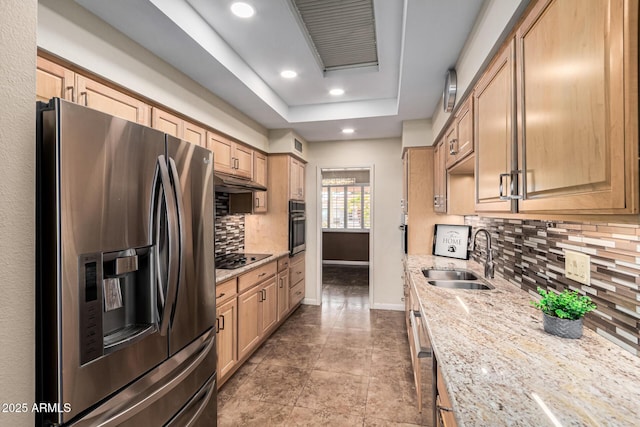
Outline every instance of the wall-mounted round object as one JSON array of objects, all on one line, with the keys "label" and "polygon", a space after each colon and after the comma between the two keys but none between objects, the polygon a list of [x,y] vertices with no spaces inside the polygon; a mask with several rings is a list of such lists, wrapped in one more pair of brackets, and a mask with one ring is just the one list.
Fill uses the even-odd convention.
[{"label": "wall-mounted round object", "polygon": [[455,69],[449,69],[446,74],[445,85],[443,93],[443,107],[444,111],[448,113],[452,111],[454,107],[456,98],[457,88],[457,77]]}]

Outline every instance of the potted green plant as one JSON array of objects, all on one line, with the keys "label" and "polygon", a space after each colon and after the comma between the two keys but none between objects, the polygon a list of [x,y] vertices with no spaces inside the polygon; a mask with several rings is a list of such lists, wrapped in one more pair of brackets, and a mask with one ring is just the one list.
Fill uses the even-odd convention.
[{"label": "potted green plant", "polygon": [[547,291],[539,287],[536,289],[542,297],[539,301],[531,301],[532,305],[539,309],[543,312],[543,320],[544,330],[551,334],[566,338],[571,338],[576,339],[582,337],[583,327],[583,316],[587,313],[596,309],[596,305],[592,301],[590,297],[581,295],[576,291],[565,290],[561,293],[556,293],[552,291]]}]

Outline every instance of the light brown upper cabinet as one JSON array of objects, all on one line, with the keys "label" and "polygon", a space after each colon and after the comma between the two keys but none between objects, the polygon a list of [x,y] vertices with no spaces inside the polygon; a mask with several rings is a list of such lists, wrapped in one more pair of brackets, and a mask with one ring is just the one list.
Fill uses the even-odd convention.
[{"label": "light brown upper cabinet", "polygon": [[213,132],[209,132],[207,138],[207,147],[214,152],[214,170],[218,172],[224,173],[245,178],[252,179],[253,175],[253,150]]},{"label": "light brown upper cabinet", "polygon": [[51,98],[56,97],[75,102],[75,76],[74,72],[60,65],[41,57],[37,57],[36,84],[36,101],[48,102]]},{"label": "light brown upper cabinet", "polygon": [[473,126],[473,111],[472,107],[473,101],[473,96],[469,96],[456,112],[454,122],[451,127],[452,129],[446,133],[447,148],[446,168],[448,169],[455,165],[464,159],[474,151]]},{"label": "light brown upper cabinet", "polygon": [[305,165],[303,162],[296,159],[290,156],[289,166],[290,178],[290,193],[289,198],[293,200],[302,200],[303,202],[305,196],[304,192],[305,182]]},{"label": "light brown upper cabinet", "polygon": [[448,145],[445,138],[437,144],[434,150],[434,166],[433,170],[434,176],[433,175],[434,195],[434,212],[441,213],[447,213],[447,173],[446,169],[447,151]]},{"label": "light brown upper cabinet", "polygon": [[[267,186],[267,158],[265,154],[255,151],[253,160],[254,164],[254,181],[260,185]],[[253,213],[263,213],[267,212],[267,192],[264,191],[254,192],[254,204]]]},{"label": "light brown upper cabinet", "polygon": [[78,103],[105,113],[147,126],[151,125],[149,114],[150,107],[142,101],[103,84],[81,75],[76,74],[76,79],[77,101]]},{"label": "light brown upper cabinet", "polygon": [[514,84],[513,67],[514,45],[513,40],[504,47],[493,60],[475,88],[474,93],[474,127],[476,150],[476,196],[475,207],[476,211],[511,211],[511,201],[503,200],[507,194],[505,185],[511,185],[510,174],[512,167],[512,146],[514,142]]},{"label": "light brown upper cabinet", "polygon": [[204,128],[189,122],[185,121],[183,123],[183,139],[189,142],[205,148],[207,147],[206,140],[207,142],[206,131]]},{"label": "light brown upper cabinet", "polygon": [[[519,156],[513,175],[518,174],[520,193],[519,212],[548,211],[562,211],[568,213],[634,213],[638,211],[638,68],[638,4],[637,0],[591,0],[586,8],[583,0],[544,0],[537,3],[523,21],[516,33],[516,54],[518,126],[517,145]],[[483,145],[482,150],[492,150]]]},{"label": "light brown upper cabinet", "polygon": [[82,75],[75,73],[69,69],[42,57],[38,57],[36,75],[36,100],[47,101],[53,97],[57,97],[89,107],[120,118],[148,126],[150,125],[150,107],[143,102],[131,96]]},{"label": "light brown upper cabinet", "polygon": [[152,127],[177,138],[182,138],[184,133],[184,121],[175,115],[155,107],[154,106],[152,113]]}]

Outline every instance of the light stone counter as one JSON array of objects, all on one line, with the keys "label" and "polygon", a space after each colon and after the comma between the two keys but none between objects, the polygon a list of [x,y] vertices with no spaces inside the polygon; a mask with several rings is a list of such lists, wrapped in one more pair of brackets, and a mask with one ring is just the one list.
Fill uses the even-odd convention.
[{"label": "light stone counter", "polygon": [[216,279],[216,284],[219,284],[234,277],[242,274],[253,269],[269,263],[282,257],[288,256],[289,252],[287,251],[277,253],[273,254],[269,257],[240,268],[230,270],[226,269],[215,269]]},{"label": "light stone counter", "polygon": [[[490,280],[496,289],[487,291],[444,289],[429,285],[421,272],[421,268],[466,268],[483,277],[483,266],[477,263],[432,256],[407,256],[411,284],[416,290],[435,354],[451,397],[459,427],[510,426],[640,426],[640,359],[586,328],[583,337],[577,340],[559,338],[544,332],[541,312],[530,305],[533,296],[501,278]],[[545,414],[544,405],[552,416]],[[555,416],[557,425],[550,418]]]}]

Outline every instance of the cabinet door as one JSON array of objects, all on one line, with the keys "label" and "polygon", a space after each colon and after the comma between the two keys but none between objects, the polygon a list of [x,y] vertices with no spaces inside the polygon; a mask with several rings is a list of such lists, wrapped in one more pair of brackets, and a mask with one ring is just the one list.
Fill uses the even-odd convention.
[{"label": "cabinet door", "polygon": [[438,213],[447,213],[447,179],[446,164],[448,144],[447,145],[443,139],[436,147],[434,153],[434,165],[433,169],[434,177],[434,211]]},{"label": "cabinet door", "polygon": [[[523,177],[523,200],[518,204],[521,212],[545,210],[604,212],[629,208],[624,192],[630,190],[631,182],[625,183],[625,173],[629,176],[638,175],[625,161],[625,150],[638,142],[635,135],[625,139],[625,97],[637,97],[637,91],[628,86],[629,76],[625,74],[625,65],[637,66],[637,40],[632,41],[630,34],[637,38],[637,33],[632,30],[625,34],[626,25],[623,0],[592,0],[586,8],[581,0],[548,0],[539,2],[523,22],[516,35],[517,45],[517,90],[521,119],[518,136],[519,168],[527,172]],[[626,55],[623,47],[635,42],[636,49],[631,58]],[[637,2],[630,2],[635,4],[635,16],[627,17],[637,22]],[[637,167],[637,150],[634,159]]]},{"label": "cabinet door", "polygon": [[282,320],[288,312],[289,306],[289,270],[287,269],[278,274],[278,313],[277,317],[278,321]]},{"label": "cabinet door", "polygon": [[[266,186],[267,184],[267,158],[264,154],[254,151],[254,181],[259,184]],[[254,192],[254,206],[253,213],[263,213],[267,212],[267,192]]]},{"label": "cabinet door", "polygon": [[81,75],[76,75],[76,89],[78,93],[77,102],[88,107],[101,111],[105,113],[147,126],[150,126],[149,106],[143,102],[135,98]]},{"label": "cabinet door", "polygon": [[152,113],[152,127],[175,137],[182,138],[184,134],[184,121],[176,116],[154,106]]},{"label": "cabinet door", "polygon": [[234,172],[233,142],[211,132],[207,132],[207,147],[214,153],[214,171],[233,174]]},{"label": "cabinet door", "polygon": [[472,107],[473,103],[473,96],[469,96],[456,114],[456,119],[457,139],[455,148],[456,156],[456,162],[461,160],[474,151],[473,132],[473,111]]},{"label": "cabinet door", "polygon": [[500,199],[500,184],[503,183],[503,195],[510,194],[509,188],[512,182],[510,176],[512,161],[512,145],[514,140],[513,127],[513,118],[514,114],[513,101],[514,88],[513,79],[513,41],[496,56],[474,91],[474,111],[476,154],[476,211],[511,211],[511,201],[505,201]]},{"label": "cabinet door", "polygon": [[277,278],[273,277],[260,286],[262,290],[263,295],[261,303],[261,323],[263,336],[275,325],[278,319],[278,289],[276,279]]},{"label": "cabinet door", "polygon": [[457,132],[456,125],[455,127],[455,120],[445,134],[445,138],[444,143],[443,150],[445,154],[445,166],[447,169],[452,166],[456,162],[457,158],[456,153],[457,155],[456,147],[458,143]]},{"label": "cabinet door", "polygon": [[39,57],[37,59],[36,82],[36,101],[48,102],[51,98],[56,97],[74,102],[75,100],[75,88],[74,73],[70,70],[46,59]]},{"label": "cabinet door", "polygon": [[237,321],[237,301],[235,297],[233,299],[224,304],[220,305],[216,310],[217,322],[217,337],[216,346],[218,358],[218,377],[222,378],[231,370],[237,361],[237,331],[236,327]]},{"label": "cabinet door", "polygon": [[184,126],[183,139],[189,142],[205,148],[207,147],[206,133],[205,129],[194,124],[186,121],[183,122]]},{"label": "cabinet door", "polygon": [[240,360],[250,352],[260,340],[262,331],[261,324],[261,315],[260,311],[262,296],[262,287],[255,287],[239,295],[238,300],[238,360]]},{"label": "cabinet door", "polygon": [[289,160],[289,186],[290,190],[289,199],[299,200],[299,161],[291,157]]},{"label": "cabinet door", "polygon": [[306,165],[302,162],[298,162],[298,180],[297,178],[299,189],[299,198],[304,201],[305,197],[305,171]]},{"label": "cabinet door", "polygon": [[253,150],[239,144],[234,144],[234,156],[236,160],[235,165],[235,171],[233,172],[235,175],[251,179],[253,178]]}]

